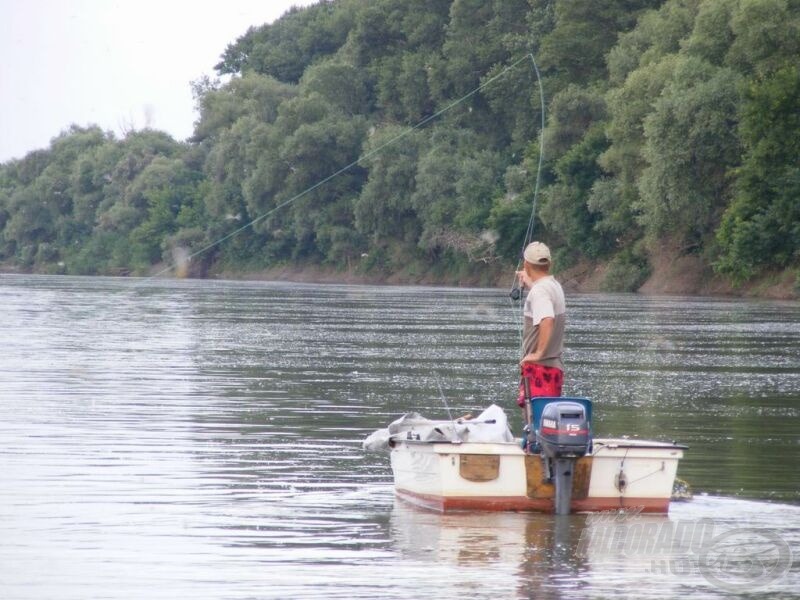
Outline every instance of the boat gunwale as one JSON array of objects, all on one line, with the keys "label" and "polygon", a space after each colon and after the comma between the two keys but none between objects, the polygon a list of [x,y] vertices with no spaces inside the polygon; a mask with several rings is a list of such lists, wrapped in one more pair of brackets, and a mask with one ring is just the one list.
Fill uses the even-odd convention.
[{"label": "boat gunwale", "polygon": [[[432,447],[437,454],[488,454],[521,455],[526,454],[521,445],[521,439],[517,438],[512,442],[481,442],[434,440],[422,440],[402,439],[392,440],[390,447],[393,451],[400,444],[405,444],[412,447]],[[608,450],[688,450],[689,446],[673,442],[663,442],[655,440],[634,440],[622,438],[594,438],[592,452],[586,456],[597,456],[600,451]],[[499,451],[495,448],[486,448],[487,446],[500,447]],[[511,450],[512,448],[516,450],[511,452],[503,450]]]}]

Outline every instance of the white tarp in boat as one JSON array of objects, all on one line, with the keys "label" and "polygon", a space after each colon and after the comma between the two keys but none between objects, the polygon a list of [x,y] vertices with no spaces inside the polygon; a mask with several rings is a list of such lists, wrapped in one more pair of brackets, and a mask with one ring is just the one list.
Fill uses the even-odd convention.
[{"label": "white tarp in boat", "polygon": [[407,413],[393,422],[386,428],[375,431],[365,439],[362,445],[365,450],[372,451],[389,450],[391,440],[411,440],[429,442],[472,442],[487,443],[512,442],[514,439],[509,429],[506,415],[501,407],[493,404],[474,419],[438,420],[430,420],[415,412]]}]

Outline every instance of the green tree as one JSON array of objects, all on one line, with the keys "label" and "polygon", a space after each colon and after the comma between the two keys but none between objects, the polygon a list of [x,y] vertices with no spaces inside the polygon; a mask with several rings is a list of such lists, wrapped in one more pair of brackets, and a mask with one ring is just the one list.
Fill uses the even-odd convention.
[{"label": "green tree", "polygon": [[726,56],[726,63],[738,71],[749,75],[764,76],[781,68],[788,62],[794,61],[800,53],[800,6],[796,0],[741,0],[737,10],[733,13],[730,26],[733,33],[733,40]]},{"label": "green tree", "polygon": [[209,84],[195,84],[195,98],[200,115],[195,127],[193,138],[194,142],[201,142],[207,139],[214,141],[218,135],[230,128],[242,117],[249,116],[265,123],[275,122],[280,105],[296,95],[296,86],[288,85],[270,77],[247,72],[243,77],[235,77],[226,85],[219,87]]},{"label": "green tree", "polygon": [[557,91],[567,83],[585,84],[607,77],[605,58],[614,45],[620,32],[626,31],[634,26],[638,15],[661,4],[662,0],[598,0],[589,3],[566,0],[556,0],[554,8],[554,27],[542,39],[539,53],[541,62]]},{"label": "green tree", "polygon": [[[520,165],[509,165],[504,174],[504,193],[498,193],[494,198],[487,224],[493,232],[496,239],[495,246],[497,253],[506,260],[516,263],[520,260],[530,224],[537,238],[542,238],[538,235],[544,228],[541,218],[540,199],[536,194],[536,178],[538,166],[538,146],[532,146],[533,149]],[[535,219],[531,225],[531,218]]]},{"label": "green tree", "polygon": [[592,188],[596,181],[602,177],[602,171],[597,160],[601,153],[607,148],[608,142],[602,126],[598,125],[588,129],[580,142],[571,147],[557,162],[554,169],[557,180],[543,194],[540,216],[549,231],[558,234],[569,252],[596,258],[613,247],[613,237],[607,236],[602,228],[597,227],[598,215],[589,208],[588,201]]},{"label": "green tree", "polygon": [[[354,205],[355,228],[375,245],[382,246],[390,237],[408,245],[415,246],[421,232],[421,225],[411,200],[415,190],[418,159],[425,135],[417,131],[408,133],[406,129],[396,126],[388,126],[373,132],[366,140],[364,148],[365,153],[376,153],[360,164],[368,171],[367,179]],[[401,143],[391,143],[402,135]]]},{"label": "green tree", "polygon": [[[800,51],[800,4],[795,0],[394,0],[336,0],[293,9],[272,24],[253,27],[228,47],[216,69],[223,80],[204,77],[192,84],[199,115],[192,140],[183,144],[156,130],[131,131],[120,140],[96,127],[74,127],[55,138],[49,148],[0,166],[0,260],[32,270],[79,273],[147,272],[155,264],[209,248],[191,263],[189,273],[201,276],[208,269],[255,269],[281,261],[320,262],[337,267],[472,276],[487,272],[484,262],[517,261],[535,202],[534,232],[559,252],[561,265],[580,258],[609,261],[607,289],[636,289],[649,274],[649,254],[665,244],[716,262],[719,272],[739,281],[771,268],[794,268],[798,265],[797,56]],[[548,122],[543,129],[539,89],[529,52],[539,61]]]},{"label": "green tree", "polygon": [[729,201],[728,172],[738,164],[741,150],[736,132],[738,99],[739,76],[730,69],[715,67],[699,59],[689,58],[678,61],[671,80],[655,103],[653,112],[644,119],[645,146],[643,153],[649,165],[642,170],[638,185],[641,197],[641,221],[647,231],[657,238],[667,236],[683,244],[702,247],[704,239],[713,233],[722,211]]},{"label": "green tree", "polygon": [[321,57],[332,55],[344,44],[353,25],[354,11],[350,6],[355,6],[355,2],[344,2],[332,3],[322,0],[316,4],[305,8],[294,7],[274,23],[250,28],[247,33],[226,48],[221,61],[215,67],[220,74],[238,74],[252,71],[288,83],[298,83],[306,68]]},{"label": "green tree", "polygon": [[744,163],[737,171],[736,197],[726,211],[717,235],[722,254],[715,265],[721,272],[729,275],[739,283],[753,276],[760,267],[787,267],[800,261],[800,145],[800,72],[796,64],[789,64],[770,75],[751,83],[747,90],[741,113],[740,129],[745,147]]},{"label": "green tree", "polygon": [[332,107],[349,116],[362,115],[370,112],[371,100],[366,78],[363,71],[349,64],[326,61],[312,66],[306,69],[301,84],[305,94],[318,93]]},{"label": "green tree", "polygon": [[181,159],[170,159],[163,157],[156,157],[140,175],[131,184],[131,194],[141,198],[146,204],[146,214],[130,232],[132,265],[135,269],[143,271],[161,260],[165,247],[165,240],[179,229],[178,215],[183,211],[195,210],[198,202],[196,189],[200,179],[200,174],[189,170]]},{"label": "green tree", "polygon": [[480,235],[485,232],[494,197],[498,194],[503,166],[499,156],[470,141],[476,135],[468,131],[440,130],[432,137],[430,148],[421,155],[417,166],[416,187],[411,199],[412,206],[419,217],[423,228],[419,243],[420,247],[433,253],[445,249],[465,252],[480,244]]},{"label": "green tree", "polygon": [[606,95],[607,106],[610,117],[606,130],[610,143],[608,149],[597,158],[606,175],[595,183],[587,203],[591,210],[597,214],[597,228],[625,238],[627,242],[638,238],[642,231],[636,219],[639,201],[638,178],[647,164],[644,152],[645,141],[644,132],[644,121],[652,110],[653,102],[661,93],[672,74],[676,60],[675,55],[668,55],[657,63],[637,69],[628,76],[621,87],[612,88]]}]

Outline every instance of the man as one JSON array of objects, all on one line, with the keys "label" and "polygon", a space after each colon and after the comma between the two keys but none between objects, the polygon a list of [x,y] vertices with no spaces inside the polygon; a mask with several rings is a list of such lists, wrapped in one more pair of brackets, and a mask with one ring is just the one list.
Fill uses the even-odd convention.
[{"label": "man", "polygon": [[550,273],[551,257],[549,248],[542,242],[533,242],[524,249],[524,270],[516,272],[522,287],[530,289],[524,304],[523,355],[521,362],[521,378],[518,405],[523,409],[523,413],[527,414],[527,403],[530,397],[561,396],[563,380],[563,367],[562,358],[566,311],[564,294],[561,286]]}]

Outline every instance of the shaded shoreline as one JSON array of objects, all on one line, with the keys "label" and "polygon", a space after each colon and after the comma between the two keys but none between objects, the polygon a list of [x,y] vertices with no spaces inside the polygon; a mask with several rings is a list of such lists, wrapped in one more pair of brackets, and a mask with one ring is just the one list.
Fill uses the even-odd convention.
[{"label": "shaded shoreline", "polygon": [[[446,278],[430,272],[421,274],[395,273],[384,275],[360,272],[356,269],[338,269],[313,265],[281,265],[275,267],[252,270],[241,270],[212,267],[205,273],[191,273],[188,277],[193,279],[292,282],[302,283],[402,286],[433,286],[491,288],[510,288],[513,280],[513,268],[488,267],[484,272]],[[635,293],[646,295],[667,295],[744,298],[795,301],[800,300],[800,278],[791,268],[781,272],[770,272],[754,279],[737,288],[714,273],[711,268],[689,256],[673,260],[665,258],[655,264],[652,274]],[[555,274],[567,292],[578,293],[610,292],[602,286],[609,267],[607,263],[583,262]],[[0,274],[25,274],[58,275],[63,273],[21,269],[13,265],[1,264]],[[163,271],[165,264],[154,265],[147,277]],[[100,273],[95,276],[128,277],[129,273]]]},{"label": "shaded shoreline", "polygon": [[[636,293],[644,295],[668,295],[747,298],[773,300],[800,300],[795,274],[790,270],[764,275],[736,288],[706,268],[695,265],[688,266],[680,261],[674,261],[656,269]],[[449,280],[428,275],[412,277],[405,274],[395,274],[385,277],[345,270],[327,269],[316,266],[285,266],[253,271],[212,270],[206,278],[263,281],[284,281],[300,283],[422,286],[483,287],[510,288],[513,280],[513,269],[497,270],[488,277],[477,275]],[[609,292],[601,286],[608,267],[605,263],[590,264],[584,263],[555,274],[567,292],[578,293]]]}]

